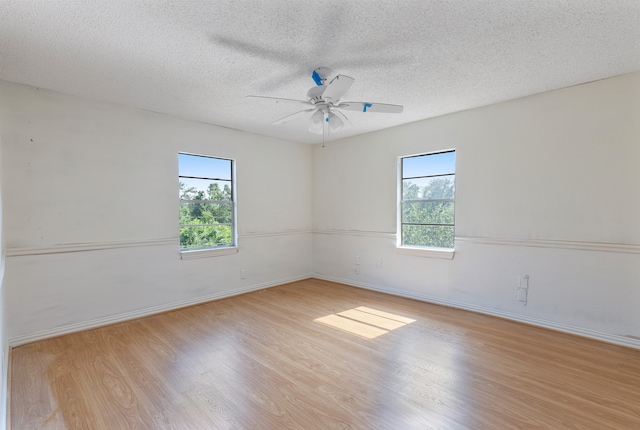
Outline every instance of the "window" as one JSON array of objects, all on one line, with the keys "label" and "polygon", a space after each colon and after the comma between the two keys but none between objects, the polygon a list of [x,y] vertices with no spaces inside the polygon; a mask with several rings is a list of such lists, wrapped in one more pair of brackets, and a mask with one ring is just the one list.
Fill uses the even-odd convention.
[{"label": "window", "polygon": [[181,251],[235,246],[235,221],[233,175],[233,161],[225,159],[179,153],[179,187],[180,247]]},{"label": "window", "polygon": [[401,158],[401,206],[400,210],[401,226],[401,246],[443,248],[454,249],[454,236],[455,151],[442,152]]}]

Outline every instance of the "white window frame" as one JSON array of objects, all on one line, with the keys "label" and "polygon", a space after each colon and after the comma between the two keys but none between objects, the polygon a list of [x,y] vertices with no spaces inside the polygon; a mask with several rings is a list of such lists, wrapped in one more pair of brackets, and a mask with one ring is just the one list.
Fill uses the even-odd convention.
[{"label": "white window frame", "polygon": [[[180,259],[185,260],[213,257],[236,254],[239,250],[238,245],[237,222],[237,198],[236,165],[236,160],[228,158],[209,155],[191,153],[187,152],[179,152],[178,155],[196,156],[201,157],[210,158],[227,161],[231,162],[231,185],[232,211],[232,245],[227,245],[208,248],[181,250],[179,251]],[[183,176],[180,175],[178,162],[178,184]],[[178,209],[182,201],[178,196]],[[178,233],[180,230],[181,225],[178,219]],[[202,178],[205,179],[217,179],[215,178]],[[180,242],[180,235],[177,240]]]},{"label": "white window frame", "polygon": [[[423,156],[435,155],[450,152],[457,153],[455,149],[447,149],[432,152],[407,155],[398,157],[397,168],[398,173],[397,204],[397,236],[396,250],[398,254],[423,257],[446,259],[453,259],[455,254],[455,217],[453,222],[454,234],[454,248],[444,248],[402,245],[402,229],[403,183],[403,159],[408,158]],[[453,200],[455,207],[455,194]],[[456,175],[455,167],[453,174]]]}]

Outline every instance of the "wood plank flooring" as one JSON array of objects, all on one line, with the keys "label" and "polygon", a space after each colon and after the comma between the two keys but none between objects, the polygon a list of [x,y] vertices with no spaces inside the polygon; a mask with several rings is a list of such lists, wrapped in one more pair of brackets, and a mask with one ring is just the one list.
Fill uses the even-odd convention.
[{"label": "wood plank flooring", "polygon": [[11,420],[13,429],[394,429],[504,429],[521,428],[640,429],[640,351],[619,347],[473,313],[405,299],[320,280],[311,279],[119,324],[33,343],[13,349],[11,359]]}]

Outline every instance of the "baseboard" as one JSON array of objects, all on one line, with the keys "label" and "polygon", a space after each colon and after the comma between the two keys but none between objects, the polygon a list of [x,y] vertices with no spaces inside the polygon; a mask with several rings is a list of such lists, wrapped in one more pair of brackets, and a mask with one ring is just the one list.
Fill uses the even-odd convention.
[{"label": "baseboard", "polygon": [[279,285],[285,284],[310,278],[312,274],[307,274],[298,276],[278,279],[276,280],[244,287],[187,300],[152,307],[96,319],[84,322],[71,324],[16,337],[9,338],[9,346],[10,348],[45,339],[81,331],[87,330],[144,317],[195,305],[211,301],[218,300]]},{"label": "baseboard", "polygon": [[310,278],[314,278],[343,284],[421,301],[475,312],[553,330],[640,350],[640,339],[619,335],[610,334],[560,323],[511,313],[475,305],[440,298],[423,294],[417,294],[373,284],[336,277],[326,276],[315,273],[281,279],[187,300],[158,306],[78,323],[62,326],[47,330],[15,337],[9,339],[9,348],[45,339],[144,317],[156,314],[238,295],[271,287]]},{"label": "baseboard", "polygon": [[619,335],[610,334],[560,323],[506,312],[484,307],[440,298],[428,295],[417,294],[373,284],[335,277],[325,276],[318,274],[313,274],[313,278],[334,282],[397,296],[450,307],[471,311],[548,329],[604,342],[636,349],[640,349],[640,339]]}]

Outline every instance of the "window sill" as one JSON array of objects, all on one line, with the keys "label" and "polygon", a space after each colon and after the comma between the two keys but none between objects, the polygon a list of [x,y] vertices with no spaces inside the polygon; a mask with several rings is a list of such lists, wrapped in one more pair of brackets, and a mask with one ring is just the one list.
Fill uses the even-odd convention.
[{"label": "window sill", "polygon": [[408,247],[404,246],[400,247],[400,246],[396,248],[398,254],[408,255],[429,258],[435,258],[446,259],[453,260],[455,251],[452,249],[436,248]]},{"label": "window sill", "polygon": [[237,246],[233,246],[231,247],[227,247],[204,249],[193,250],[187,251],[180,251],[180,257],[182,260],[186,260],[202,258],[215,257],[235,254],[239,251]]}]

